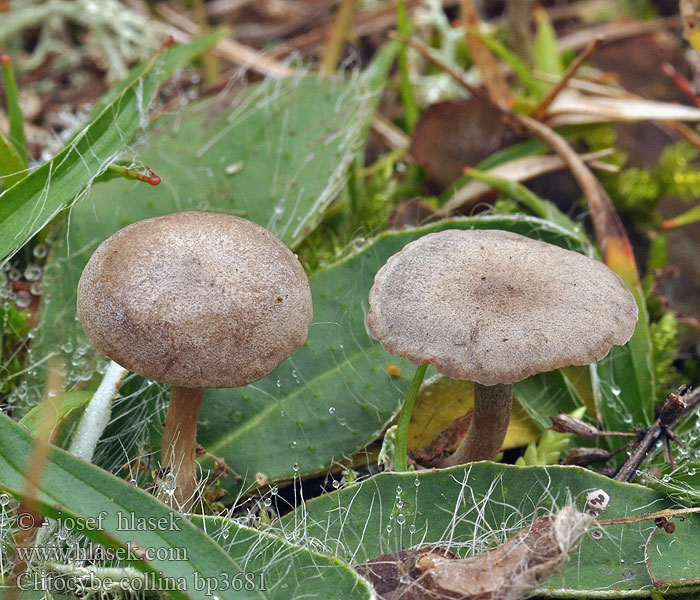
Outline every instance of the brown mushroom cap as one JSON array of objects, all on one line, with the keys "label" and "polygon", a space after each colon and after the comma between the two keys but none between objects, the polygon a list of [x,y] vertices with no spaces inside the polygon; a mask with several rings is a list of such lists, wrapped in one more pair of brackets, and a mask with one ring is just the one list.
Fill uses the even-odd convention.
[{"label": "brown mushroom cap", "polygon": [[369,298],[368,326],[373,335],[389,353],[405,357],[417,364],[430,363],[447,376],[488,385],[513,383],[534,374],[572,365],[585,365],[604,358],[612,346],[625,344],[634,332],[638,311],[634,298],[619,277],[604,264],[572,251],[501,230],[447,230],[425,236],[409,244],[389,259],[377,274]]},{"label": "brown mushroom cap", "polygon": [[305,342],[312,317],[311,293],[305,271],[293,253],[269,231],[249,221],[231,215],[197,212],[183,212],[136,222],[117,232],[98,247],[83,271],[78,287],[78,314],[86,334],[97,349],[128,369],[148,378],[181,387],[239,387],[264,377]]}]

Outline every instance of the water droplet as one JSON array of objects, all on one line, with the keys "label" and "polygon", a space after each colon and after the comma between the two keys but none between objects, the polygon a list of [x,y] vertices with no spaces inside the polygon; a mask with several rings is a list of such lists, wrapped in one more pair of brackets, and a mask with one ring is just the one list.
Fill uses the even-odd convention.
[{"label": "water droplet", "polygon": [[363,237],[359,237],[355,239],[352,243],[354,250],[358,251],[362,249],[366,244],[366,239]]},{"label": "water droplet", "polygon": [[174,494],[176,487],[176,481],[175,477],[173,473],[169,472],[164,477],[161,482],[161,487],[165,493],[171,496]]},{"label": "water droplet", "polygon": [[293,465],[293,469],[296,473],[299,469],[299,463],[297,462],[296,461]]},{"label": "water droplet", "polygon": [[420,481],[419,479],[415,479],[414,482],[415,487],[419,487],[420,485]]},{"label": "water droplet", "polygon": [[400,510],[403,508],[403,503],[400,499],[396,504],[396,508]]},{"label": "water droplet", "polygon": [[15,303],[17,307],[21,309],[29,306],[31,302],[31,295],[28,291],[24,290],[19,290],[15,295]]},{"label": "water droplet", "polygon": [[405,517],[403,514],[399,514],[396,520],[399,525],[404,525],[405,521]]},{"label": "water droplet", "polygon": [[264,501],[264,505],[267,507],[270,507],[272,503],[271,499],[270,498],[266,498]]},{"label": "water droplet", "polygon": [[40,281],[36,281],[31,284],[30,289],[31,294],[35,296],[39,296],[42,294],[43,290],[43,283]]},{"label": "water droplet", "polygon": [[620,388],[616,386],[612,386],[610,390],[613,395],[616,396],[620,396],[621,392],[621,390]]},{"label": "water droplet", "polygon": [[339,481],[334,479],[332,483],[332,487],[335,489],[337,489],[340,487],[340,483]]},{"label": "water droplet", "polygon": [[387,525],[386,530],[387,534],[390,534],[392,531],[392,527],[391,525]]},{"label": "water droplet", "polygon": [[279,388],[281,387],[281,379],[278,377],[276,381],[276,387]]},{"label": "water droplet", "polygon": [[297,446],[297,442],[295,441],[291,441],[289,445],[290,445],[291,448],[296,448]]},{"label": "water droplet", "polygon": [[61,346],[61,350],[66,353],[68,354],[73,352],[73,345],[71,341],[67,341]]},{"label": "water droplet", "polygon": [[243,161],[238,161],[238,162],[228,165],[225,170],[228,175],[232,175],[237,173],[241,171],[244,165]]},{"label": "water droplet", "polygon": [[402,489],[401,486],[397,486],[396,489],[396,493],[397,497],[402,493]]},{"label": "water droplet", "polygon": [[9,503],[10,499],[9,495],[4,493],[0,495],[0,506],[5,506]]},{"label": "water droplet", "polygon": [[221,532],[222,539],[228,539],[229,535],[229,529],[227,528]]},{"label": "water droplet", "polygon": [[328,411],[330,414],[334,414],[336,409],[335,408],[335,407],[330,406],[332,407],[329,407]]},{"label": "water droplet", "polygon": [[24,272],[24,276],[27,281],[32,282],[39,280],[42,276],[43,272],[42,268],[34,264],[30,264],[26,266]]},{"label": "water droplet", "polygon": [[21,277],[21,272],[16,268],[11,268],[8,274],[8,278],[12,281],[18,281]]},{"label": "water droplet", "polygon": [[278,489],[277,487],[273,487],[272,489],[271,487],[270,493],[271,495],[276,496],[278,493]]},{"label": "water droplet", "polygon": [[48,249],[46,245],[42,244],[37,244],[33,249],[33,253],[34,257],[38,259],[42,259],[46,257],[48,253]]},{"label": "water droplet", "polygon": [[414,524],[410,525],[409,530],[410,533],[413,534],[416,532],[416,528]]}]

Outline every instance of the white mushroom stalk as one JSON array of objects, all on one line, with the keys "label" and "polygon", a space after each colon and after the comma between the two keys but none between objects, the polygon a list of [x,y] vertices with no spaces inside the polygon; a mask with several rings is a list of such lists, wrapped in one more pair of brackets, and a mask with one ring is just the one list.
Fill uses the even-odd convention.
[{"label": "white mushroom stalk", "polygon": [[[613,345],[625,344],[634,332],[638,314],[635,300],[620,278],[605,265],[578,253],[502,230],[447,230],[421,237],[390,258],[378,272],[369,296],[368,326],[373,336],[392,354],[406,357],[417,365],[431,364],[446,377],[475,381],[474,407],[468,432],[456,454],[444,460],[441,467],[493,458],[500,449],[507,430],[513,395],[513,384],[531,375],[571,365],[587,365],[604,357]],[[405,454],[405,436],[410,415],[401,415],[397,432],[397,469],[406,467],[405,457],[399,457],[399,448]]]}]

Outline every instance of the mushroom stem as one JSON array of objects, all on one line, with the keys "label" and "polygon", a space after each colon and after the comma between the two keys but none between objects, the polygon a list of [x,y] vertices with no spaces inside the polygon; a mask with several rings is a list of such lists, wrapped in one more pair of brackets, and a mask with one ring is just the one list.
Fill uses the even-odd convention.
[{"label": "mushroom stem", "polygon": [[174,488],[170,485],[162,486],[157,496],[168,504],[174,499],[176,508],[184,512],[190,508],[194,500],[196,487],[197,465],[195,458],[197,424],[205,389],[173,386],[168,410],[162,436],[161,466],[174,477]]},{"label": "mushroom stem", "polygon": [[513,384],[497,384],[489,387],[474,382],[474,404],[472,416],[468,431],[457,450],[451,455],[440,462],[441,467],[454,466],[480,460],[490,460],[498,453],[506,436],[512,404],[513,392]]}]

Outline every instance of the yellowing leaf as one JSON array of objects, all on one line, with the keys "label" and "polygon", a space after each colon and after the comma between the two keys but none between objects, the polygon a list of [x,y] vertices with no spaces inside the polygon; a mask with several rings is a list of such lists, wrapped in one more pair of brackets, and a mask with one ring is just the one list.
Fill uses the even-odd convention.
[{"label": "yellowing leaf", "polygon": [[[441,432],[457,419],[466,415],[473,405],[473,383],[468,381],[453,380],[446,377],[441,377],[428,381],[422,388],[417,399],[408,433],[408,450],[425,448],[437,439]],[[539,430],[519,404],[515,401],[507,434],[502,449],[514,448],[526,445],[540,435]]]}]

